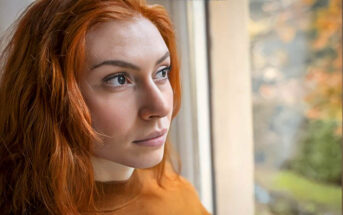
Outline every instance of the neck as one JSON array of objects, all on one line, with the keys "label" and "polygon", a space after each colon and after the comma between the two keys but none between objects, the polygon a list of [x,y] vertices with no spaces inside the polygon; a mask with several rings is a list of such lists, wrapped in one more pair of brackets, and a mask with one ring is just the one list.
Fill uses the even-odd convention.
[{"label": "neck", "polygon": [[128,180],[131,176],[134,170],[134,168],[117,163],[109,160],[100,158],[98,157],[92,156],[91,159],[94,171],[94,176],[95,180],[100,182],[119,181],[124,181]]}]

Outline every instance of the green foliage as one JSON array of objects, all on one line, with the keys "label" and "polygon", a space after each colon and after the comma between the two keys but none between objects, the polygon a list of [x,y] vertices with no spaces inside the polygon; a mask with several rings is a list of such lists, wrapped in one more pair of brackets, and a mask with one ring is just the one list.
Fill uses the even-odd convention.
[{"label": "green foliage", "polygon": [[333,183],[340,184],[341,180],[342,157],[341,150],[341,146],[342,136],[334,133],[338,126],[337,121],[309,120],[307,131],[301,139],[300,144],[299,152],[289,166],[297,172],[311,179],[329,183]]},{"label": "green foliage", "polygon": [[[328,185],[312,181],[305,178],[298,174],[296,174],[290,171],[280,171],[273,180],[273,189],[285,192],[293,197],[296,201],[301,202],[307,202],[307,206],[311,206],[311,203],[315,203],[327,208],[331,208],[333,210],[340,210],[342,197],[341,198],[342,192],[339,186]],[[315,208],[314,211],[318,211]]]}]

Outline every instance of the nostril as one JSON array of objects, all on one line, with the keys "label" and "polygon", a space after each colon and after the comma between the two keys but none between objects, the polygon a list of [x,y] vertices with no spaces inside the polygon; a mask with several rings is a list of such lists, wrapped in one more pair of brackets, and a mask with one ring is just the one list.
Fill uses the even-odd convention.
[{"label": "nostril", "polygon": [[161,111],[157,109],[152,109],[148,107],[144,108],[142,108],[140,112],[140,116],[145,120],[149,120],[162,118],[162,117],[166,116],[165,112],[163,111]]},{"label": "nostril", "polygon": [[143,119],[148,120],[159,118],[162,118],[168,115],[169,112],[172,111],[172,107],[169,103],[164,100],[159,100],[161,101],[155,101],[147,103],[145,104],[147,105],[142,106],[139,112],[140,112],[140,115]]}]

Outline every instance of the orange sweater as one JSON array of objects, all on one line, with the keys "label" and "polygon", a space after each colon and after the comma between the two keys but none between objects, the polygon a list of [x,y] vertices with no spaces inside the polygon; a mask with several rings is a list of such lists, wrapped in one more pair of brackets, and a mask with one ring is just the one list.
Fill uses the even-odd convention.
[{"label": "orange sweater", "polygon": [[[134,177],[126,182],[97,182],[97,186],[103,193],[97,197],[97,205],[101,212],[100,214],[113,215],[208,215],[208,213],[199,200],[197,192],[191,184],[187,180],[180,176],[180,179],[175,178],[175,174],[170,174],[163,181],[164,188],[160,187],[154,178],[151,170],[136,169],[131,177]],[[132,182],[135,177],[139,178],[140,183]]]}]

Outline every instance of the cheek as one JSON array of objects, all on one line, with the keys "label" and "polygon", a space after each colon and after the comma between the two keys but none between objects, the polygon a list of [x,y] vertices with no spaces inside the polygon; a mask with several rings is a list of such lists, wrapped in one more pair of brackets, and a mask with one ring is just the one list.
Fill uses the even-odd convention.
[{"label": "cheek", "polygon": [[87,103],[91,113],[92,121],[93,128],[98,132],[107,136],[115,137],[113,135],[125,137],[127,133],[134,123],[135,118],[137,110],[134,103],[127,99],[113,98],[114,97],[110,98],[102,99],[101,98],[90,100]]}]

